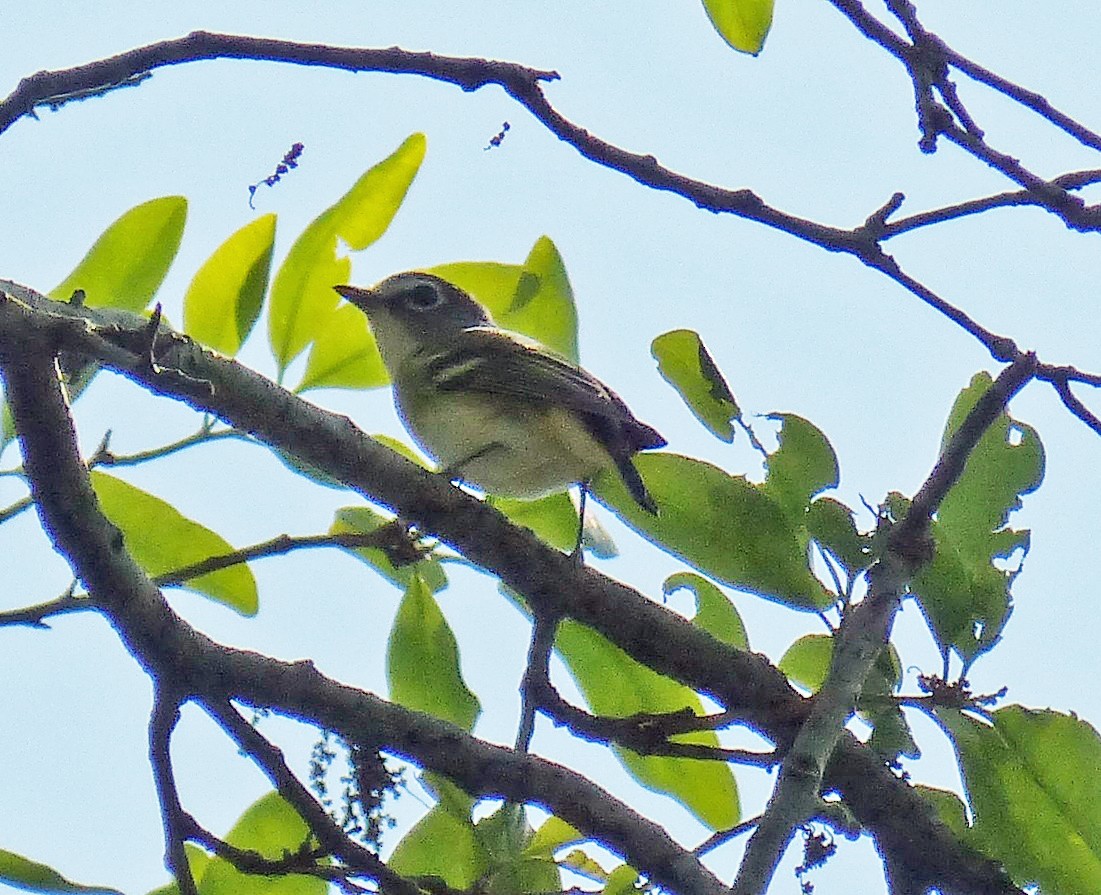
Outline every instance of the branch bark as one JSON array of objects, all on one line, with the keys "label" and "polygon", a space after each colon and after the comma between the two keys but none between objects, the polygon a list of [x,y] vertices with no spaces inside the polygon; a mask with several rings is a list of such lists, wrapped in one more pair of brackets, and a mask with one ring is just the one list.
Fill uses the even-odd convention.
[{"label": "branch bark", "polygon": [[[298,717],[337,732],[350,742],[385,742],[389,750],[451,778],[471,794],[539,804],[618,851],[653,880],[680,892],[713,892],[718,882],[660,830],[588,781],[560,767],[469,737],[451,725],[408,711],[323,677],[308,663],[288,664],[221,647],[182,623],[125,551],[117,532],[100,517],[74,444],[71,421],[57,386],[52,357],[60,348],[81,352],[156,392],[182,401],[297,456],[436,535],[523,595],[535,611],[562,612],[600,632],[633,658],[709,696],[786,751],[807,714],[807,703],[764,657],[731,648],[633,590],[571,560],[508,523],[501,514],[365,436],[348,419],[320,410],[235,362],[204,351],[188,339],[167,332],[159,338],[158,363],[180,374],[160,375],[141,350],[124,347],[144,337],[144,320],[127,327],[97,323],[96,313],[51,302],[24,291],[22,301],[0,292],[0,357],[43,523],[111,620],[130,651],[152,674],[169,673],[191,692],[217,694]],[[1018,893],[995,863],[966,848],[932,813],[921,797],[851,735],[844,733],[827,767],[823,785],[838,790],[883,850],[951,892]]]}]

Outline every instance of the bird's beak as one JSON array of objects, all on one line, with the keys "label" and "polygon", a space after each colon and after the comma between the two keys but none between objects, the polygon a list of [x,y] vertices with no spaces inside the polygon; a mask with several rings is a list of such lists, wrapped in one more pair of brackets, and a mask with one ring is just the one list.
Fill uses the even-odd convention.
[{"label": "bird's beak", "polygon": [[346,300],[366,313],[379,306],[379,295],[377,291],[371,288],[364,288],[347,285],[335,285],[333,289]]}]

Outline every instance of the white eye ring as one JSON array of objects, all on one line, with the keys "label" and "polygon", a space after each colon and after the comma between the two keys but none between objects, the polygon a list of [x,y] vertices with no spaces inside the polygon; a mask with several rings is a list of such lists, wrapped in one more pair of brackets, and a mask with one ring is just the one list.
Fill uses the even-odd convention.
[{"label": "white eye ring", "polygon": [[428,283],[419,283],[410,290],[405,300],[406,306],[413,310],[424,311],[434,309],[444,302],[444,296],[441,290]]}]

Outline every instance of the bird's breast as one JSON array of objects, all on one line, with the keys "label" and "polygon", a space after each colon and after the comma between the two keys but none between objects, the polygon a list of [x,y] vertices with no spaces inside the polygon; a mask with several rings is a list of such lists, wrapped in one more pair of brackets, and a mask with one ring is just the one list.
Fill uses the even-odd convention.
[{"label": "bird's breast", "polygon": [[417,444],[459,479],[490,494],[508,497],[533,498],[562,490],[572,484],[590,480],[600,470],[612,465],[611,457],[574,414],[558,406],[546,406],[508,396],[417,389],[414,399],[407,389],[394,388],[398,412]]}]

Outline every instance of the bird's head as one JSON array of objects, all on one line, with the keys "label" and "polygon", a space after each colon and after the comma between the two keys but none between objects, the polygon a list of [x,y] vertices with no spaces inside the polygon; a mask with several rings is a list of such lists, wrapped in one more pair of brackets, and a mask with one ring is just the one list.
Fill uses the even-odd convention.
[{"label": "bird's head", "polygon": [[364,288],[347,285],[334,286],[335,291],[365,313],[388,368],[392,371],[410,353],[422,348],[448,345],[457,333],[466,328],[490,324],[491,320],[485,309],[463,290],[435,275],[418,272],[403,272],[391,276],[372,287]]}]

